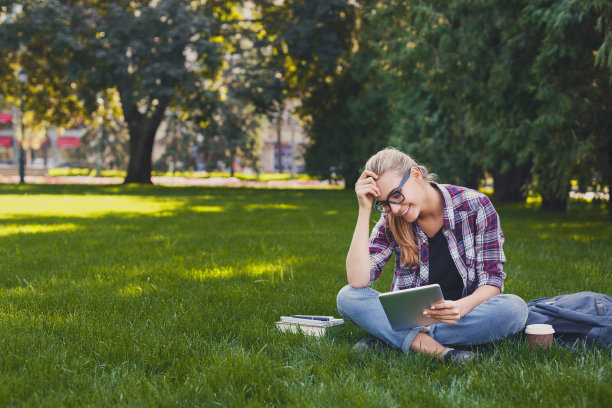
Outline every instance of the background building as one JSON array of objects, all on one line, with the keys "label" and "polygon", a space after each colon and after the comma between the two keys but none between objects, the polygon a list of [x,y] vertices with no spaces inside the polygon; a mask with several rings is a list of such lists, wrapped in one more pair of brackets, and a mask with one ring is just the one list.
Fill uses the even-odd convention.
[{"label": "background building", "polygon": [[[25,142],[26,166],[41,168],[63,166],[76,166],[80,161],[75,151],[81,144],[81,140],[86,130],[81,119],[76,126],[66,129],[59,129],[53,126],[41,131],[33,131],[26,129]],[[18,128],[19,124],[16,113],[4,110],[0,112],[0,165],[11,167],[18,165],[19,155]]]},{"label": "background building", "polygon": [[307,137],[304,129],[297,117],[285,117],[281,124],[280,134],[281,156],[281,163],[282,167],[279,172],[278,157],[279,152],[278,145],[278,127],[276,123],[265,120],[262,126],[263,140],[263,147],[261,155],[261,168],[262,172],[272,173],[276,172],[291,173],[293,168],[295,173],[305,173],[304,151],[307,145]]},{"label": "background building", "polygon": [[7,111],[2,111],[0,114],[0,164],[11,164],[16,163],[17,156],[15,152],[16,148],[16,140],[14,139],[13,116],[11,112]]}]

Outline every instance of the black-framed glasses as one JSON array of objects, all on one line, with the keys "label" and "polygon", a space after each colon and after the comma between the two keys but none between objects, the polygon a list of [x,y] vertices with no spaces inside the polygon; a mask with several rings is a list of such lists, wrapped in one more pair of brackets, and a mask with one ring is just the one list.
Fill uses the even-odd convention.
[{"label": "black-framed glasses", "polygon": [[379,212],[383,213],[387,213],[391,212],[391,204],[401,204],[405,199],[404,195],[400,192],[402,188],[410,176],[412,168],[410,168],[401,181],[400,185],[392,192],[389,195],[385,201],[376,201],[374,206]]}]

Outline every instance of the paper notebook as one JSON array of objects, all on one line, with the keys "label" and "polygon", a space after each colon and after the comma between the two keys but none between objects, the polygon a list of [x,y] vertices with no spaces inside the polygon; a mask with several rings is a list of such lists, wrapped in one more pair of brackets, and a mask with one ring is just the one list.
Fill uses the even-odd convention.
[{"label": "paper notebook", "polygon": [[297,315],[296,315],[291,316],[281,316],[281,320],[275,323],[282,332],[287,331],[295,333],[301,332],[307,335],[319,337],[325,335],[326,331],[332,327],[339,326],[344,324],[344,320],[339,318],[335,318],[332,316]]}]

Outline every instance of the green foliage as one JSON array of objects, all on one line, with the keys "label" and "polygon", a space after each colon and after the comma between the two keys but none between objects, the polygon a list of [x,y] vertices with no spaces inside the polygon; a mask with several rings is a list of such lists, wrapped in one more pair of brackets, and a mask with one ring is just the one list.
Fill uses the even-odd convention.
[{"label": "green foliage", "polygon": [[255,113],[254,107],[245,101],[229,96],[225,101],[219,103],[211,125],[205,131],[207,141],[205,143],[205,152],[209,153],[208,158],[209,168],[214,168],[217,158],[225,162],[233,177],[234,174],[234,161],[240,157],[244,164],[259,170],[259,153],[261,149],[261,141],[258,136],[259,120]]},{"label": "green foliage", "polygon": [[607,67],[612,78],[612,6],[608,0],[586,0],[584,3],[585,8],[590,9],[594,9],[597,14],[596,29],[604,35],[604,40],[597,52],[595,59],[597,64],[603,67]]},{"label": "green foliage", "polygon": [[[285,97],[281,69],[276,58],[270,58],[270,41],[256,39],[257,32],[245,28],[229,43],[235,48],[229,59],[223,74],[224,99],[218,103],[210,124],[204,131],[207,140],[205,144],[210,170],[215,165],[218,158],[226,163],[233,177],[234,173],[234,161],[239,158],[247,165],[259,171],[259,155],[261,151],[260,123],[262,114],[270,117],[281,112]],[[242,34],[250,34],[256,37],[250,39]]]},{"label": "green foliage", "polygon": [[[319,340],[277,332],[273,324],[282,314],[305,313],[338,315],[335,295],[346,282],[344,260],[354,226],[356,206],[354,193],[342,191],[210,188],[165,188],[154,186],[53,186],[0,186],[0,330],[0,406],[81,406],[85,405],[176,406],[446,406],[475,407],[504,406],[575,406],[606,407],[611,397],[612,355],[609,350],[593,352],[558,350],[532,354],[523,338],[503,341],[487,349],[489,360],[471,367],[448,366],[422,355],[383,351],[360,354],[350,349],[366,333],[349,322],[330,336]],[[612,223],[581,211],[565,215],[527,210],[521,206],[498,206],[506,239],[506,291],[529,299],[584,290],[612,293],[609,249],[612,244]],[[390,287],[391,269],[387,268],[375,288],[384,291]]]},{"label": "green foliage", "polygon": [[[595,171],[607,170],[602,165],[609,167],[607,161],[612,145],[609,136],[612,130],[609,119],[612,115],[612,89],[607,70],[595,64],[595,53],[604,41],[604,35],[596,30],[597,20],[601,17],[592,9],[577,1],[562,1],[552,7],[535,3],[524,8],[530,17],[525,23],[535,26],[542,31],[543,37],[538,48],[538,52],[530,68],[536,84],[534,99],[537,105],[537,115],[532,124],[530,138],[527,142],[534,151],[534,171],[538,178],[539,190],[545,199],[566,197],[569,187],[569,181],[572,176],[582,179],[593,175]],[[606,176],[606,185],[612,181],[610,172]]]},{"label": "green foliage", "polygon": [[75,150],[74,156],[82,159],[99,170],[117,170],[127,168],[129,157],[128,151],[129,133],[121,112],[121,107],[119,101],[119,96],[116,92],[98,93],[98,109],[93,114],[93,121],[86,127],[85,132],[81,139],[81,146]]},{"label": "green foliage", "polygon": [[68,22],[67,9],[56,1],[43,2],[39,1],[24,2],[7,0],[3,2],[0,11],[0,92],[5,95],[9,101],[16,104],[22,94],[17,81],[17,73],[23,69],[29,76],[24,88],[25,102],[25,111],[34,113],[34,123],[45,123],[56,125],[68,126],[75,122],[78,115],[84,113],[84,106],[77,93],[74,72],[64,68],[76,55],[71,51],[76,45],[66,24],[58,26],[54,25],[55,21]]},{"label": "green foliage", "polygon": [[[355,19],[358,29],[349,34],[357,46],[337,59],[343,68],[342,74],[330,78],[321,112],[312,112],[313,145],[308,158],[320,168],[348,165],[358,154],[353,155],[353,141],[369,150],[357,163],[376,151],[376,144],[387,144],[399,147],[430,167],[445,182],[474,186],[487,170],[496,180],[496,194],[501,198],[516,199],[528,186],[543,196],[545,206],[565,209],[571,178],[578,178],[584,186],[593,182],[612,185],[610,122],[612,111],[610,69],[606,55],[610,42],[611,9],[608,2],[595,1],[583,2],[573,0],[500,2],[488,0],[469,1],[361,2]],[[338,113],[337,125],[326,115],[334,101],[333,110]],[[368,137],[352,137],[362,129],[368,129]],[[334,146],[343,146],[348,154],[341,155]],[[343,124],[355,124],[356,130]]]},{"label": "green foliage", "polygon": [[[11,102],[19,95],[14,73],[23,67],[32,77],[26,87],[27,107],[40,123],[67,122],[76,113],[88,116],[97,109],[95,91],[117,88],[130,135],[130,158],[139,158],[128,168],[128,180],[147,181],[153,136],[168,106],[188,114],[193,127],[207,129],[222,156],[232,156],[237,145],[247,153],[256,147],[243,129],[254,128],[254,113],[278,118],[288,99],[301,99],[300,111],[312,141],[306,156],[309,171],[327,177],[333,172],[342,175],[350,188],[366,158],[384,145],[394,145],[406,151],[440,175],[442,181],[474,187],[487,171],[496,179],[495,195],[500,199],[519,199],[528,187],[542,195],[544,206],[564,209],[571,178],[579,179],[581,185],[612,185],[612,142],[609,118],[612,114],[612,6],[606,0],[412,1],[291,0],[283,2],[264,0],[246,2],[166,0],[152,3],[143,1],[97,2],[55,0],[26,2],[5,1],[0,11],[0,88]],[[225,118],[222,126],[214,118]]]},{"label": "green foliage", "polygon": [[[395,3],[381,3],[366,15],[370,32],[364,35],[362,41],[378,51],[375,82],[385,84],[386,97],[391,101],[389,113],[391,125],[389,138],[390,143],[409,153],[440,176],[442,181],[475,187],[482,174],[482,162],[478,155],[467,154],[475,144],[472,125],[467,116],[466,100],[472,91],[465,71],[470,69],[469,55],[464,55],[462,42],[457,32],[465,31],[460,22],[453,24],[445,11],[450,7],[446,2],[422,3],[409,6]],[[380,34],[375,28],[381,26],[386,28]]]},{"label": "green foliage", "polygon": [[287,22],[279,26],[279,41],[285,46],[290,65],[287,71],[289,93],[298,96],[302,103],[298,110],[304,119],[310,138],[310,145],[306,152],[306,163],[309,172],[328,178],[334,173],[343,177],[349,187],[356,179],[364,161],[372,151],[384,145],[388,126],[385,113],[386,96],[382,93],[378,93],[368,81],[372,78],[369,60],[374,55],[366,50],[355,55],[355,37],[359,31],[358,24],[361,8],[357,3],[344,0],[295,1],[286,2],[291,14]]},{"label": "green foliage", "polygon": [[[214,37],[219,34],[221,18],[230,12],[226,5],[207,2],[168,0],[152,3],[147,1],[113,2],[63,1],[28,1],[19,13],[0,25],[0,38],[4,39],[0,72],[10,76],[10,66],[20,65],[28,71],[32,80],[29,88],[43,87],[50,97],[30,97],[30,103],[36,112],[51,112],[51,117],[60,118],[58,110],[65,106],[65,102],[77,99],[87,114],[97,109],[96,92],[112,88],[117,90],[120,96],[124,117],[130,133],[130,165],[128,169],[128,181],[146,181],[150,175],[152,140],[168,106],[190,103],[195,111],[206,110],[212,95],[205,82],[214,79],[221,64],[219,54],[220,42]],[[73,113],[80,111],[71,106],[67,110]]]},{"label": "green foliage", "polygon": [[[309,171],[329,179],[334,173],[344,178],[346,187],[350,188],[358,178],[366,159],[374,152],[382,148],[388,138],[388,131],[390,124],[387,112],[388,101],[384,94],[372,89],[362,79],[361,83],[350,72],[340,77],[330,86],[324,86],[316,90],[310,100],[311,104],[304,107],[303,111],[311,115],[312,121],[309,127],[312,144],[306,152],[306,160]],[[354,58],[369,58],[365,53]]]},{"label": "green foliage", "polygon": [[185,121],[181,120],[188,115],[181,115],[181,112],[171,108],[165,116],[165,133],[162,137],[161,140],[165,148],[164,152],[154,165],[154,170],[168,171],[170,166],[174,172],[190,169],[195,169],[196,164],[193,149],[197,144],[196,133],[194,125],[192,121]]}]

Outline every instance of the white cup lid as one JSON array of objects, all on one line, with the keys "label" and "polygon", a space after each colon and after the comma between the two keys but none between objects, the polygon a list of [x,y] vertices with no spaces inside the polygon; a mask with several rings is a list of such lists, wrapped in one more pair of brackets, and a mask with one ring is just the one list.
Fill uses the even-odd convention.
[{"label": "white cup lid", "polygon": [[553,326],[548,324],[534,324],[526,326],[525,331],[526,334],[531,334],[540,335],[551,334],[555,332]]}]

